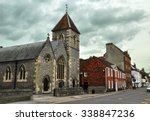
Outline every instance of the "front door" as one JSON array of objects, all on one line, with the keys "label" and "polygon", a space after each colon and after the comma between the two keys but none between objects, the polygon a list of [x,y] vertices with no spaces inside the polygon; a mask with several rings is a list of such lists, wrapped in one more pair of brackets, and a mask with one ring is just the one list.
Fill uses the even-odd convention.
[{"label": "front door", "polygon": [[43,82],[43,89],[44,91],[48,91],[49,89],[49,82],[47,78],[45,78]]},{"label": "front door", "polygon": [[73,82],[71,83],[73,83],[73,87],[75,87],[75,80],[73,78]]}]

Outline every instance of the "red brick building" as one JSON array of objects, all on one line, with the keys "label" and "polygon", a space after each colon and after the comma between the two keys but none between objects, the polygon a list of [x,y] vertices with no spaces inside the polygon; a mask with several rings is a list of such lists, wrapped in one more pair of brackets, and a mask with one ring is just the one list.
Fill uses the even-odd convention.
[{"label": "red brick building", "polygon": [[132,82],[131,79],[132,81],[131,76],[131,58],[127,51],[124,51],[124,68],[126,75],[126,79],[127,87],[131,87],[132,86]]},{"label": "red brick building", "polygon": [[106,65],[105,65],[101,62],[99,58],[95,57],[90,57],[90,58],[85,60],[81,59],[80,60],[80,73],[82,78],[81,79],[81,84],[82,86],[86,84],[84,83],[88,83],[88,86],[105,86],[105,73],[104,75],[105,71]]},{"label": "red brick building", "polygon": [[125,74],[114,65],[106,61],[105,60],[103,57],[90,57],[90,58],[85,60],[81,59],[80,60],[80,86],[84,87],[85,88],[89,87],[95,89],[100,87],[104,87],[106,91],[112,90],[116,90],[116,91],[120,88],[122,88],[126,86],[125,83]]}]

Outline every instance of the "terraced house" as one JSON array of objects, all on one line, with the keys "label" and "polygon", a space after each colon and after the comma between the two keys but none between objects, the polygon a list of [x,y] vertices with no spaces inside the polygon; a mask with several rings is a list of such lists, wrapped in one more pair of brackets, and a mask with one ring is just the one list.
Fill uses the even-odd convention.
[{"label": "terraced house", "polygon": [[65,14],[52,30],[52,41],[50,41],[49,34],[46,40],[47,41],[45,41],[34,43],[9,47],[0,47],[0,90],[9,89],[32,89],[35,93],[39,94],[40,93],[52,93],[54,89],[54,88],[73,87],[77,87],[79,84],[79,37],[80,33],[74,23],[71,19],[68,13],[66,12]]},{"label": "terraced house", "polygon": [[104,57],[96,57],[94,56],[87,59],[80,59],[80,83],[82,87],[86,90],[88,90],[89,94],[93,89],[96,93],[104,91],[117,91],[121,89],[125,89],[126,87],[126,77],[124,71],[123,71],[118,67],[114,64],[110,63],[111,62],[106,61]]}]

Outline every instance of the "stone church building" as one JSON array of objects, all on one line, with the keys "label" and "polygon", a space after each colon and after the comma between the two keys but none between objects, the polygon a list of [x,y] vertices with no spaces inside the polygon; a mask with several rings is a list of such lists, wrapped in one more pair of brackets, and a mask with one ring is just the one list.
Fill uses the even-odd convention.
[{"label": "stone church building", "polygon": [[70,17],[67,12],[65,14],[52,30],[52,41],[50,41],[49,36],[49,34],[46,41],[42,42],[32,43],[23,45],[7,47],[0,47],[0,90],[9,89],[32,89],[34,93],[38,94],[43,93],[52,93],[55,87],[56,88],[67,88],[78,87],[79,85],[79,37],[80,33],[79,31]]}]

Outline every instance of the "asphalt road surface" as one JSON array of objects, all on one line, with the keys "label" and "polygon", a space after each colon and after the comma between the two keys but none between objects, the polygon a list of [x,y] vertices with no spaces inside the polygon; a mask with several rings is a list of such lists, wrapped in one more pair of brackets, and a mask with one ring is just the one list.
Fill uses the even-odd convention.
[{"label": "asphalt road surface", "polygon": [[114,92],[112,95],[108,95],[100,97],[96,97],[88,99],[83,100],[79,100],[67,102],[62,103],[65,104],[150,104],[150,92],[146,92],[146,88],[144,87],[142,88],[138,88],[134,90],[131,89],[119,92],[114,94]]}]

